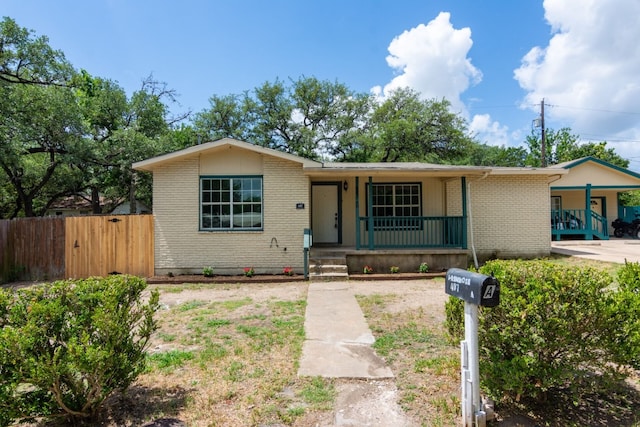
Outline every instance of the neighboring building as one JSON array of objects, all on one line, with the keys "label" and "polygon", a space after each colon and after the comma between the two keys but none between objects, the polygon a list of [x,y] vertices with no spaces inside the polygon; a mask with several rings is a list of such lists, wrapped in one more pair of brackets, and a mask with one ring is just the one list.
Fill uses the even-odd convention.
[{"label": "neighboring building", "polygon": [[115,206],[109,213],[112,215],[140,214],[147,214],[151,213],[151,209],[143,203],[136,199],[135,206],[135,212],[131,212],[131,205],[130,201],[125,201]]},{"label": "neighboring building", "polygon": [[257,273],[279,273],[287,265],[301,273],[305,264],[304,240],[305,228],[312,231],[312,258],[323,250],[338,252],[344,256],[350,272],[360,271],[365,263],[380,271],[397,264],[402,271],[416,271],[420,262],[428,262],[432,270],[443,270],[452,267],[468,267],[473,259],[542,257],[550,254],[551,238],[549,230],[550,195],[548,183],[568,173],[567,169],[457,166],[416,163],[322,163],[232,139],[222,139],[135,163],[134,169],[152,172],[155,227],[155,274],[201,273],[204,266],[213,266],[218,274],[238,274],[245,267],[253,267]]},{"label": "neighboring building", "polygon": [[[68,196],[59,200],[50,206],[46,211],[45,216],[60,216],[64,217],[73,216],[92,215],[92,208],[90,199],[78,196]],[[99,203],[104,204],[104,200],[102,197]]]},{"label": "neighboring building", "polygon": [[549,169],[565,170],[569,172],[550,183],[551,197],[551,229],[554,240],[569,238],[591,240],[596,239],[607,240],[613,233],[612,222],[618,217],[624,216],[619,201],[620,193],[627,191],[640,189],[640,174],[592,157],[585,157],[575,160],[550,166]]},{"label": "neighboring building", "polygon": [[[92,215],[92,207],[89,197],[73,196],[68,196],[56,202],[46,211],[45,216],[64,216],[62,217],[75,216]],[[102,208],[103,214],[120,215],[131,213],[130,204],[128,200],[119,203],[101,196],[100,199],[100,204]],[[146,214],[151,213],[151,209],[141,202],[136,200],[136,213],[141,214]]]}]

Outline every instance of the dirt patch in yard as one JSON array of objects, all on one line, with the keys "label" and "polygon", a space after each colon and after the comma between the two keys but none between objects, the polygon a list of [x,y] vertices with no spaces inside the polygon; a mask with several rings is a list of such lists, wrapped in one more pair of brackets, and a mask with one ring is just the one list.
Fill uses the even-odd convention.
[{"label": "dirt patch in yard", "polygon": [[[357,379],[330,380],[336,393],[330,410],[308,410],[291,424],[297,426],[341,426],[384,425],[388,427],[401,427],[429,425],[429,415],[422,411],[407,412],[401,403],[402,395],[394,380],[372,381]],[[291,301],[307,300],[308,282],[290,281],[282,283],[259,282],[260,275],[252,278],[245,278],[235,283],[207,284],[184,284],[163,280],[161,284],[151,285],[161,291],[160,301],[164,310],[179,309],[188,305],[205,307],[230,301],[252,301],[234,310],[234,317],[255,317],[266,316],[266,304],[275,301]],[[444,303],[447,297],[444,291],[444,280],[440,278],[425,280],[424,276],[411,275],[410,279],[390,280],[390,275],[379,275],[373,280],[352,280],[348,282],[354,294],[362,298],[384,296],[384,312],[390,315],[421,310],[429,326],[441,328],[444,317]],[[192,346],[181,344],[178,340],[167,342],[157,334],[150,348],[150,352],[164,352],[174,350],[196,350],[196,342]],[[164,335],[177,335],[186,334],[184,324],[165,324],[161,327]],[[290,384],[288,393],[294,396],[299,386]],[[455,394],[459,385],[453,380],[449,392]],[[439,381],[429,386],[435,388],[441,385]],[[236,419],[237,425],[247,425]],[[230,407],[230,412],[238,410]],[[234,418],[229,414],[229,421]]]}]

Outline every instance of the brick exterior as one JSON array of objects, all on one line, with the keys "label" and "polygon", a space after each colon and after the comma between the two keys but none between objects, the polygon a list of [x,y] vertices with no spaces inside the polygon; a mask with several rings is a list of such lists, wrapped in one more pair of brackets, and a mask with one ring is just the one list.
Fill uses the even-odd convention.
[{"label": "brick exterior", "polygon": [[[470,190],[470,200],[473,228],[473,240],[479,260],[493,258],[530,258],[550,255],[551,238],[550,225],[550,195],[546,176],[538,175],[510,175],[508,176],[492,176],[479,180],[467,180]],[[471,249],[471,234],[469,234],[468,242]]]},{"label": "brick exterior", "polygon": [[452,216],[458,216],[463,214],[462,201],[462,188],[461,179],[457,179],[453,180],[449,180],[445,182],[446,200],[445,199],[446,206],[446,210],[445,215]]},{"label": "brick exterior", "polygon": [[[155,274],[201,273],[205,266],[213,266],[216,274],[241,274],[244,267],[253,267],[258,274],[281,273],[284,266],[291,266],[298,275],[304,272],[303,230],[311,225],[311,181],[303,172],[303,164],[295,159],[262,153],[232,144],[203,152],[195,151],[169,161],[158,161],[153,168],[153,188],[155,228]],[[507,174],[468,178],[469,194],[468,205],[472,215],[468,220],[467,240],[470,261],[472,242],[480,261],[495,257],[505,258],[549,256],[550,250],[550,191],[546,175],[524,174]],[[259,231],[199,231],[199,180],[201,176],[242,176],[258,175],[263,177],[263,229]],[[462,215],[462,195],[461,178],[400,178],[391,173],[387,176],[376,175],[375,182],[422,182],[424,215]],[[349,189],[340,191],[343,203],[343,245],[354,245],[355,227],[355,178],[327,173],[329,180],[347,182]],[[359,181],[360,208],[364,213],[367,172],[363,171]],[[316,206],[316,214],[322,214],[322,206]],[[304,209],[296,208],[301,203]]]},{"label": "brick exterior", "polygon": [[[290,266],[300,275],[303,271],[303,229],[309,227],[309,180],[303,175],[301,164],[273,157],[260,155],[259,165],[255,161],[247,162],[250,166],[244,166],[240,175],[253,174],[263,176],[263,231],[225,231],[211,232],[199,231],[199,175],[214,175],[216,164],[225,164],[223,155],[218,154],[218,163],[211,164],[210,158],[193,157],[168,163],[154,170],[155,262],[155,274],[166,274],[201,273],[204,266],[212,266],[217,274],[241,274],[244,267],[254,267],[256,273],[281,273],[284,266]],[[221,167],[222,175],[229,176],[228,161],[225,167]],[[306,209],[296,209],[296,203],[304,203]]]}]

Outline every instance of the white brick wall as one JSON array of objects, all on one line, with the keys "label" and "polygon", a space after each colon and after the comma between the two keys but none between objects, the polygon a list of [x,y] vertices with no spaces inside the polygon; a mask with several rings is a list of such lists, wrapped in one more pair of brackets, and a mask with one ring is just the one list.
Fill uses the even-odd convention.
[{"label": "white brick wall", "polygon": [[[257,273],[280,273],[285,266],[291,266],[300,274],[303,269],[303,229],[310,227],[311,206],[309,178],[304,175],[300,164],[275,157],[259,155],[259,159],[247,157],[244,162],[237,151],[231,150],[229,154],[219,153],[214,158],[197,156],[172,162],[156,169],[154,175],[155,259],[156,274],[201,273],[204,266],[213,266],[217,274],[240,274],[244,267],[254,267]],[[550,251],[549,188],[545,176],[524,175],[490,176],[484,179],[471,178],[467,180],[471,195],[468,201],[472,213],[474,242],[479,258],[502,257],[506,258],[548,256]],[[199,175],[231,175],[234,169],[230,164],[238,164],[239,158],[241,163],[236,170],[238,175],[263,175],[263,191],[264,227],[262,231],[228,232],[199,232]],[[455,179],[445,183],[446,191],[435,196],[446,204],[446,215],[461,215],[461,180]],[[304,203],[304,209],[296,209],[296,203]],[[468,233],[468,244],[471,249],[472,235]]]},{"label": "white brick wall", "polygon": [[[506,258],[549,256],[551,239],[550,226],[550,197],[547,177],[531,175],[512,175],[510,176],[499,176],[478,180],[469,179],[470,193],[473,225],[474,241],[479,258],[497,257]],[[471,249],[471,235],[468,235],[468,242]]]},{"label": "white brick wall", "polygon": [[457,179],[453,180],[449,180],[444,184],[446,189],[446,209],[445,214],[449,216],[458,216],[463,214],[462,209],[462,188],[461,179]]},{"label": "white brick wall", "polygon": [[[172,163],[154,170],[155,261],[156,274],[175,273],[201,273],[204,266],[213,266],[217,274],[240,274],[244,267],[254,267],[257,273],[280,273],[285,266],[292,266],[297,273],[303,273],[303,253],[302,244],[304,228],[309,227],[309,179],[303,175],[301,164],[263,155],[263,162],[255,173],[263,176],[263,192],[264,226],[262,231],[229,232],[199,232],[199,189],[200,161],[197,157]],[[296,202],[304,203],[306,209],[296,209]],[[210,175],[215,173],[207,163],[206,173]],[[249,173],[245,166],[240,176]]]}]

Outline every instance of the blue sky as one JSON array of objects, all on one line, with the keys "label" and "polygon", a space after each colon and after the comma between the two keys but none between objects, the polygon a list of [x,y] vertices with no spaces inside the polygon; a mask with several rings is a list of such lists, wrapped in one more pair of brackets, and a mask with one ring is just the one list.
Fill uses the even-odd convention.
[{"label": "blue sky", "polygon": [[584,140],[605,141],[621,155],[631,160],[630,168],[640,172],[640,27],[637,23],[640,7],[638,0],[393,0],[340,0],[304,1],[285,0],[185,1],[151,0],[2,0],[0,12],[39,35],[49,36],[51,46],[64,52],[74,67],[117,81],[129,94],[140,87],[142,80],[151,74],[179,93],[180,111],[199,112],[208,107],[211,95],[238,94],[279,78],[285,81],[305,76],[343,83],[356,92],[375,92],[382,97],[395,87],[408,86],[420,92],[425,98],[446,97],[467,121],[479,140],[492,145],[521,146],[540,112],[540,101],[545,98],[545,121],[548,128],[569,127]]}]

